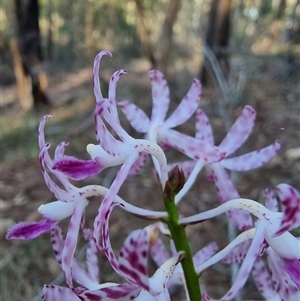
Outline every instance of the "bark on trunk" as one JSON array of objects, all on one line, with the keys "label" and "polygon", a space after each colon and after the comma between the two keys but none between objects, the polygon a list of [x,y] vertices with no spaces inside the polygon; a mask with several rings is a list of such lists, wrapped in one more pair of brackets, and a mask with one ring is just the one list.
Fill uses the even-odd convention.
[{"label": "bark on trunk", "polygon": [[39,14],[39,9],[37,0],[15,0],[16,19],[17,29],[17,41],[12,41],[11,47],[14,58],[19,98],[21,106],[24,110],[28,110],[41,104],[50,104],[46,93],[47,85],[47,76],[44,70],[39,24],[38,20]]},{"label": "bark on trunk", "polygon": [[150,62],[152,66],[152,68],[155,68],[157,64],[155,56],[153,44],[151,40],[151,33],[149,25],[148,25],[144,11],[143,5],[141,0],[135,0],[138,18],[138,34],[143,47],[146,53],[146,55]]},{"label": "bark on trunk", "polygon": [[181,0],[170,0],[167,8],[164,22],[160,39],[159,48],[159,59],[158,66],[160,70],[161,71],[165,74],[167,74],[167,68],[169,64],[169,61],[172,47],[173,37],[173,31],[174,25],[176,21],[181,4]]},{"label": "bark on trunk", "polygon": [[[230,26],[231,0],[212,0],[211,8],[209,18],[207,32],[205,41],[205,45],[217,60],[220,66],[225,78],[228,77],[230,69],[229,62],[229,54],[228,50],[230,35]],[[213,68],[210,60],[207,55],[204,55],[204,59],[202,67],[200,72],[200,76],[201,80],[204,85],[208,83],[208,77],[215,78],[214,74],[215,70]]]},{"label": "bark on trunk", "polygon": [[278,6],[278,8],[274,17],[274,19],[271,25],[270,26],[270,31],[271,37],[273,41],[277,41],[280,36],[280,35],[282,28],[282,20],[284,16],[286,7],[286,0],[281,0]]}]

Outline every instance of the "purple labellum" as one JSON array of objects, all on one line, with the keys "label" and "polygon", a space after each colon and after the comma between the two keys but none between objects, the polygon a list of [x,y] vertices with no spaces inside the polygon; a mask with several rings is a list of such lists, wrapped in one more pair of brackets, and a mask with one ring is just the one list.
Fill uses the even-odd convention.
[{"label": "purple labellum", "polygon": [[82,180],[92,176],[94,176],[98,174],[103,170],[103,166],[100,165],[97,161],[93,160],[81,160],[74,157],[64,156],[61,160],[57,160],[53,165],[53,170],[57,170],[68,176],[70,178],[74,180]]},{"label": "purple labellum", "polygon": [[51,230],[57,223],[57,221],[47,220],[49,219],[45,219],[39,222],[20,222],[11,227],[8,231],[6,237],[8,239],[15,239],[30,240],[35,238],[42,234]]}]

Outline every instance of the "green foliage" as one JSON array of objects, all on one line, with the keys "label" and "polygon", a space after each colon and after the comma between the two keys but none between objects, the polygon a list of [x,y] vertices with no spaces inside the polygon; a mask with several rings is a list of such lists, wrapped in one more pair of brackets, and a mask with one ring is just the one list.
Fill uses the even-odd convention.
[{"label": "green foliage", "polygon": [[272,12],[272,0],[263,0],[261,3],[260,12],[260,16],[262,17],[266,16]]}]

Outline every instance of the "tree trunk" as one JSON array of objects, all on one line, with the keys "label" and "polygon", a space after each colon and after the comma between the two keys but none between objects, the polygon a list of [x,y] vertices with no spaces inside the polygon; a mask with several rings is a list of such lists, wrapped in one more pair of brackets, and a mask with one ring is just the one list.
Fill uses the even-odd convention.
[{"label": "tree trunk", "polygon": [[278,6],[278,9],[276,13],[275,19],[277,20],[281,20],[283,17],[285,12],[286,6],[286,0],[280,0],[280,2]]},{"label": "tree trunk", "polygon": [[18,42],[14,39],[13,38],[10,42],[10,47],[13,59],[14,65],[14,71],[16,79],[17,85],[17,96],[21,107],[24,111],[28,111],[32,108],[32,104],[31,85],[30,77],[26,75],[23,63],[21,57],[21,55]]},{"label": "tree trunk", "polygon": [[284,16],[286,7],[286,0],[281,0],[278,6],[278,8],[274,17],[274,19],[271,25],[270,26],[270,31],[271,37],[273,41],[277,41],[280,35],[280,33],[282,29],[282,20]]},{"label": "tree trunk", "polygon": [[46,13],[48,24],[46,42],[46,57],[48,61],[51,61],[53,56],[53,26],[52,13],[53,9],[52,0],[47,0],[46,9]]},{"label": "tree trunk", "polygon": [[286,31],[285,35],[285,39],[288,44],[288,53],[287,60],[290,65],[295,65],[294,63],[300,55],[297,55],[296,48],[300,43],[300,17],[297,13],[300,9],[300,0],[296,0],[292,7],[291,14],[290,12],[289,19],[289,25]]},{"label": "tree trunk", "polygon": [[87,56],[89,60],[93,60],[92,59],[94,55],[94,48],[93,29],[93,2],[91,1],[85,1],[85,41]]},{"label": "tree trunk", "polygon": [[166,11],[164,23],[162,29],[159,45],[159,59],[158,66],[161,72],[162,72],[167,75],[167,69],[169,62],[170,55],[172,47],[173,37],[173,28],[178,15],[179,10],[181,5],[181,0],[170,0]]},{"label": "tree trunk", "polygon": [[208,83],[208,77],[215,78],[214,74],[216,71],[212,63],[212,58],[207,55],[209,51],[217,61],[223,73],[225,78],[227,78],[229,74],[230,69],[229,62],[229,57],[228,48],[230,37],[230,26],[231,0],[212,0],[210,14],[209,16],[207,32],[204,46],[207,50],[205,52],[203,63],[200,73],[201,80],[204,85]]},{"label": "tree trunk", "polygon": [[17,41],[12,41],[11,45],[14,58],[18,90],[18,94],[21,106],[25,111],[42,104],[50,104],[46,93],[47,85],[47,76],[43,67],[43,60],[41,46],[40,32],[38,20],[39,14],[39,9],[37,0],[15,0],[16,21],[17,27]]},{"label": "tree trunk", "polygon": [[146,19],[142,2],[142,0],[135,0],[138,18],[138,34],[143,47],[146,53],[146,55],[150,62],[152,66],[152,68],[155,68],[157,63],[155,57],[153,44],[151,40],[151,31]]}]

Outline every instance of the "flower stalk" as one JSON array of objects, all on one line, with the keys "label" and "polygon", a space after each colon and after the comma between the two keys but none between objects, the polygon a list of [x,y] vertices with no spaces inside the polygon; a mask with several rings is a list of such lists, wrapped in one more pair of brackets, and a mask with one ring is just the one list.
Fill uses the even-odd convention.
[{"label": "flower stalk", "polygon": [[185,279],[187,292],[189,297],[189,301],[197,301],[202,300],[198,277],[194,267],[192,254],[189,245],[187,236],[185,231],[185,227],[179,224],[179,220],[178,209],[175,202],[175,197],[183,186],[184,182],[184,174],[179,169],[176,165],[169,173],[169,179],[166,183],[163,197],[164,201],[165,208],[167,212],[168,216],[166,220],[169,229],[176,248],[177,252],[182,251],[185,253],[185,256],[181,263]]}]

